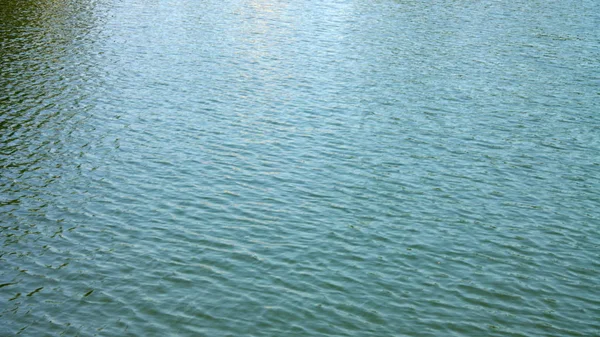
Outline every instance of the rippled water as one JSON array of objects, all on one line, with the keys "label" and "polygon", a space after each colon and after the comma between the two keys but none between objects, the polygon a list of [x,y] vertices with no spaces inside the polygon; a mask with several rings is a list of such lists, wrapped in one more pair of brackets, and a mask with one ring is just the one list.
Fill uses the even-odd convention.
[{"label": "rippled water", "polygon": [[600,2],[593,0],[543,1],[260,0],[190,1],[95,0],[33,1],[0,0],[0,335],[53,336],[553,336],[600,336]]}]

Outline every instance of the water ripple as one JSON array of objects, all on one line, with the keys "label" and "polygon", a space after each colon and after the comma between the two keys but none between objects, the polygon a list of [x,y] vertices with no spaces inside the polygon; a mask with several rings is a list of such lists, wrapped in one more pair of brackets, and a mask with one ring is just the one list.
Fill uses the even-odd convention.
[{"label": "water ripple", "polygon": [[0,7],[0,249],[0,321],[5,335],[142,336],[146,335],[219,336],[329,335],[334,336],[592,336],[600,334],[598,203],[598,106],[598,5],[593,2],[417,2],[342,0],[328,2],[242,0],[150,3],[134,0],[42,2],[6,0]]}]

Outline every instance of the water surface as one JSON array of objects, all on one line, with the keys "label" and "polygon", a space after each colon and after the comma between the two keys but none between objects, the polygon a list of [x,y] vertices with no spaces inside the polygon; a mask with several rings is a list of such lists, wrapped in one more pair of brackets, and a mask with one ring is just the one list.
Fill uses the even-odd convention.
[{"label": "water surface", "polygon": [[95,0],[36,1],[0,0],[0,336],[135,336],[600,336],[600,20],[600,2],[589,0],[547,1],[254,0],[196,1]]}]

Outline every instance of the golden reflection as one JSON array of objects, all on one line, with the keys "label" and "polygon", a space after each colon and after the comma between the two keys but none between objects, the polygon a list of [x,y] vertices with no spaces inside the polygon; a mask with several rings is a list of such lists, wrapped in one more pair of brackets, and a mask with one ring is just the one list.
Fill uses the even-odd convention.
[{"label": "golden reflection", "polygon": [[287,9],[287,4],[281,2],[264,0],[247,0],[236,13],[239,19],[236,34],[242,37],[240,43],[235,44],[235,53],[241,65],[238,76],[241,81],[261,81],[263,93],[269,93],[277,83],[281,83],[282,80],[291,76],[286,63],[289,58],[289,51],[284,48],[292,42],[296,30]]},{"label": "golden reflection", "polygon": [[289,34],[289,28],[284,19],[286,6],[284,4],[271,1],[259,0],[249,0],[244,5],[240,13],[243,21],[242,26],[242,36],[245,36],[245,42],[250,43],[253,47],[265,52],[270,48],[281,42],[281,40],[284,36]]}]

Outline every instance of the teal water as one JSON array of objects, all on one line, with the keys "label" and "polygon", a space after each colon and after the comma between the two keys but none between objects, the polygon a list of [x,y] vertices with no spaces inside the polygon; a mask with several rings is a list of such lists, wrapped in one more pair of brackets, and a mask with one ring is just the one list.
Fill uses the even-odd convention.
[{"label": "teal water", "polygon": [[0,336],[600,336],[600,2],[593,0],[540,1],[262,0],[64,0],[0,0]]}]

